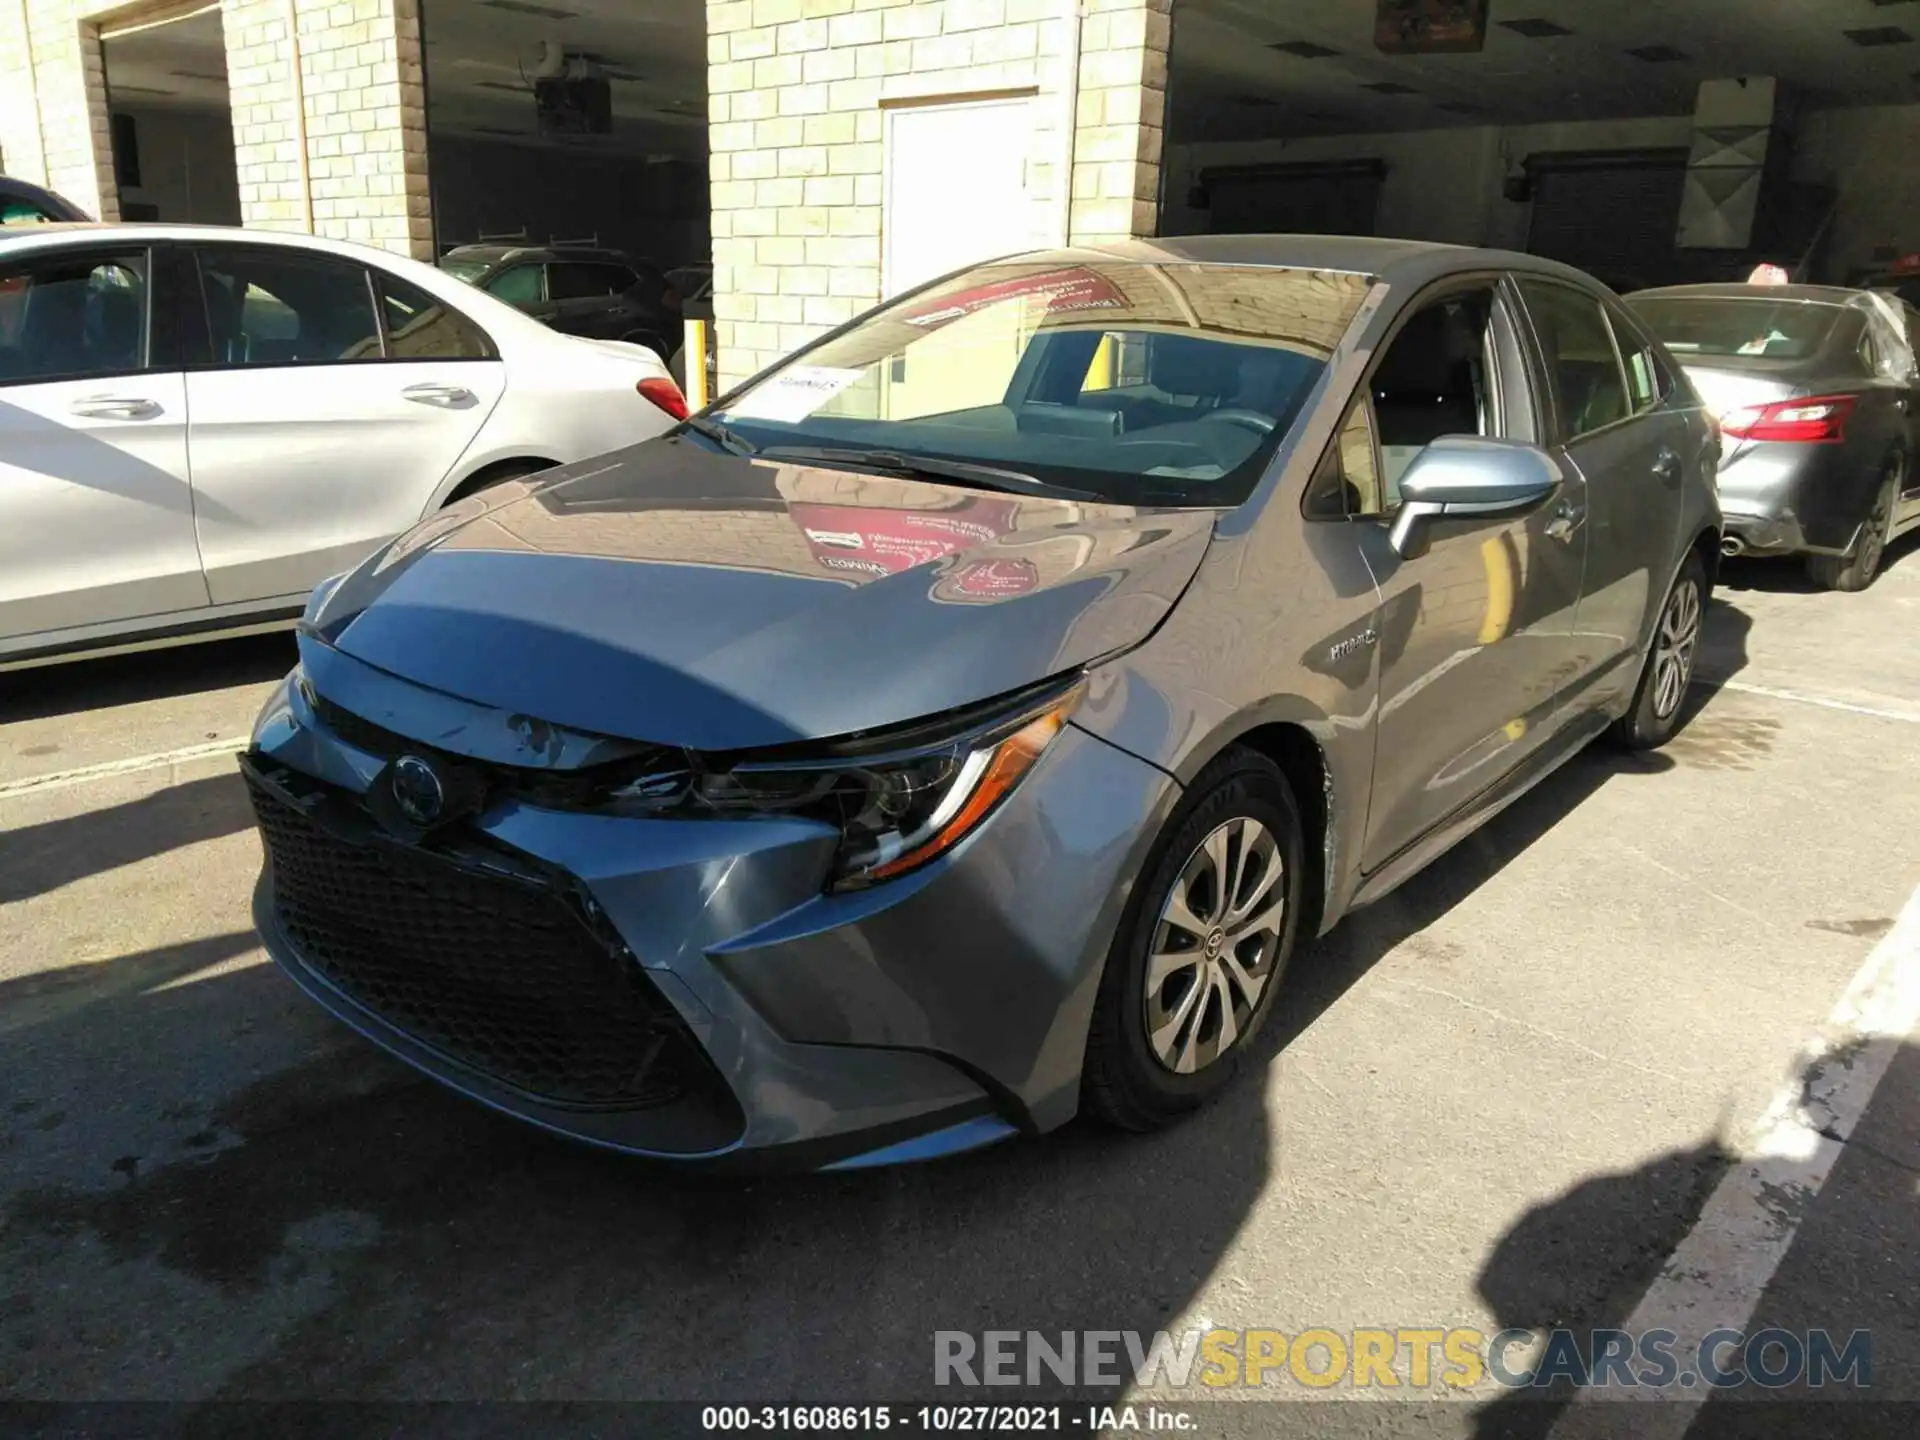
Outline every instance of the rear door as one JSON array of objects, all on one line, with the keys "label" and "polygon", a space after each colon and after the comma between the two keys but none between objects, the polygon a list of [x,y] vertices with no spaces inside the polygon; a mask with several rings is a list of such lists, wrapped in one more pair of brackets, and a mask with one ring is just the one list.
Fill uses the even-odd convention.
[{"label": "rear door", "polygon": [[321,579],[352,566],[387,539],[414,523],[491,412],[504,386],[504,369],[485,334],[466,316],[398,276],[340,257],[262,244],[197,247],[205,352],[186,378],[192,419],[189,443],[207,585],[215,603],[303,594]]},{"label": "rear door", "polygon": [[39,633],[193,611],[209,602],[195,538],[187,464],[186,401],[170,307],[154,305],[156,267],[165,269],[168,251],[121,244],[51,250],[0,264],[0,642]]},{"label": "rear door", "polygon": [[1581,675],[1573,678],[1575,690],[1596,684],[1612,670],[1637,656],[1645,628],[1670,581],[1669,570],[1677,557],[1684,471],[1704,459],[1689,440],[1694,421],[1686,407],[1668,404],[1661,370],[1650,342],[1629,319],[1596,293],[1555,279],[1527,275],[1518,279],[1548,383],[1553,418],[1550,439],[1560,456],[1580,472],[1587,488],[1583,524],[1588,532],[1584,584],[1575,626]]},{"label": "rear door", "polygon": [[603,339],[622,339],[637,324],[624,295],[638,283],[638,277],[630,268],[608,262],[559,260],[547,264],[548,296],[556,315],[548,322],[565,333]]}]

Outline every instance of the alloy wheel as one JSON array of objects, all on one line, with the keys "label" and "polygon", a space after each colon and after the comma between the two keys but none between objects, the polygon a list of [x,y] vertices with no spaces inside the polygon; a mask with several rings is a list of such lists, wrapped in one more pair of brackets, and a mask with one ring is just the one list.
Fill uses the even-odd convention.
[{"label": "alloy wheel", "polygon": [[1689,575],[1677,584],[1662,614],[1656,637],[1654,664],[1654,713],[1664,721],[1679,708],[1688,687],[1701,626],[1701,600],[1699,586]]},{"label": "alloy wheel", "polygon": [[1145,968],[1145,1017],[1149,1046],[1161,1065],[1178,1074],[1194,1074],[1225,1056],[1248,1026],[1273,973],[1285,915],[1284,859],[1273,835],[1261,821],[1242,815],[1222,823],[1201,840],[1182,867],[1160,911]]}]

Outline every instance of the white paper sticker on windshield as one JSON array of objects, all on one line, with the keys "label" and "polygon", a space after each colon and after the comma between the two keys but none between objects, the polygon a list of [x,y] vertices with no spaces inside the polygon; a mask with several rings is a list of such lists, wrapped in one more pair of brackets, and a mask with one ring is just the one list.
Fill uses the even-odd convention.
[{"label": "white paper sticker on windshield", "polygon": [[785,423],[796,423],[808,418],[861,377],[863,370],[800,365],[791,367],[760,386],[725,411],[730,419],[762,419]]}]

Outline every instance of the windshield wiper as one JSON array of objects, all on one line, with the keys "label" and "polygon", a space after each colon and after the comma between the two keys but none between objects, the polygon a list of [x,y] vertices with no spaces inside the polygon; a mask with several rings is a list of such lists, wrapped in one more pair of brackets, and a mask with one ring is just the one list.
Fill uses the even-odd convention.
[{"label": "windshield wiper", "polygon": [[1092,492],[1046,482],[1027,473],[994,466],[892,450],[837,447],[775,446],[757,452],[763,459],[864,467],[895,474],[951,480],[990,490],[1099,501],[1104,498]]},{"label": "windshield wiper", "polygon": [[720,422],[695,415],[681,422],[682,429],[693,432],[717,444],[730,453],[741,455],[754,455],[758,447],[730,428]]}]

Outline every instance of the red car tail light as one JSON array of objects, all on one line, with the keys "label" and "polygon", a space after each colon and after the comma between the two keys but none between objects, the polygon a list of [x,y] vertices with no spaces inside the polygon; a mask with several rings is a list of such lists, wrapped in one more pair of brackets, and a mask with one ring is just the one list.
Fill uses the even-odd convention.
[{"label": "red car tail light", "polygon": [[1844,425],[1856,405],[1856,396],[1835,395],[1792,399],[1728,411],[1720,417],[1719,424],[1724,434],[1741,440],[1813,443],[1838,443],[1844,439]]},{"label": "red car tail light", "polygon": [[649,377],[639,381],[636,387],[638,393],[677,420],[685,420],[689,414],[687,403],[680,389],[669,377]]}]

